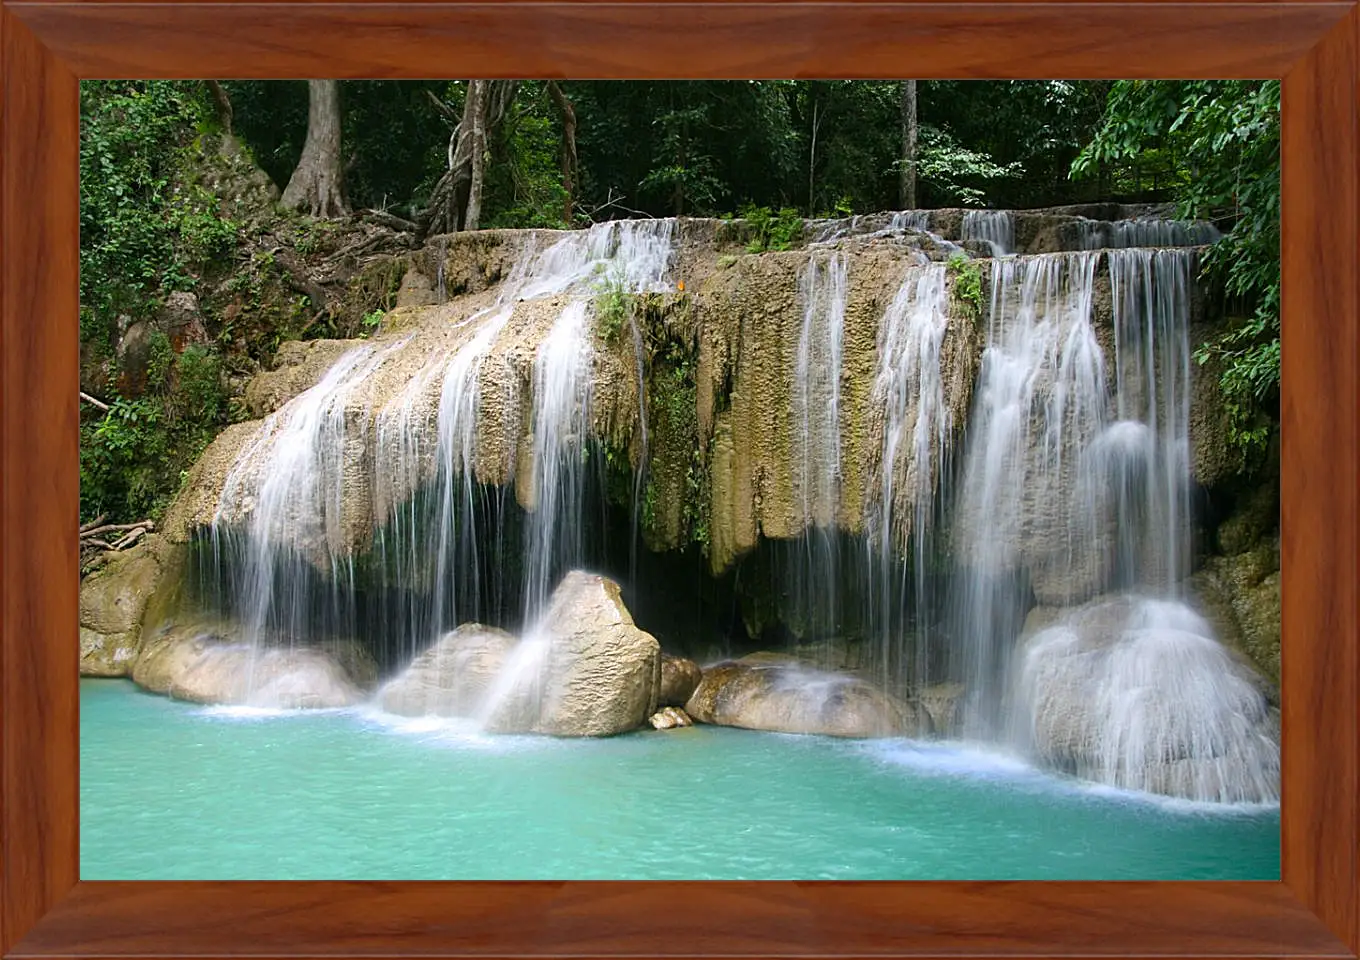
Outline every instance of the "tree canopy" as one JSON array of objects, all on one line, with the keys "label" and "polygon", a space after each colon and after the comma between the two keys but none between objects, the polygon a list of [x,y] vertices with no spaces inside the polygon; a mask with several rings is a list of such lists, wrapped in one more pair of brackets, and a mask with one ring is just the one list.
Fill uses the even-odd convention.
[{"label": "tree canopy", "polygon": [[[1275,82],[861,81],[291,81],[85,81],[81,91],[81,281],[82,385],[110,409],[89,408],[82,430],[83,511],[127,518],[155,514],[173,493],[185,468],[234,412],[229,377],[246,374],[284,338],[356,334],[321,318],[321,296],[285,259],[326,245],[327,221],[306,216],[375,211],[420,233],[475,227],[574,227],[617,217],[746,214],[761,222],[899,209],[909,185],[917,206],[1032,207],[1095,201],[1175,201],[1185,216],[1211,218],[1229,232],[1205,259],[1205,270],[1238,320],[1226,336],[1200,348],[1201,361],[1219,363],[1241,447],[1259,450],[1271,431],[1279,377],[1279,86]],[[211,335],[187,351],[153,331],[133,383],[122,371],[139,323],[162,314],[172,293],[198,297]],[[278,207],[262,221],[225,202],[204,158],[225,153],[263,172],[299,215]]]}]

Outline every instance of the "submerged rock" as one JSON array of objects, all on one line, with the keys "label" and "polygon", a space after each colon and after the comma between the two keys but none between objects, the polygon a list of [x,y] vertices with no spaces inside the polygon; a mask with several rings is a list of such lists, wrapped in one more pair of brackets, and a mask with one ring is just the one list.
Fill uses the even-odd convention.
[{"label": "submerged rock", "polygon": [[506,631],[476,623],[467,623],[444,635],[440,640],[417,656],[399,675],[381,688],[377,696],[378,706],[387,712],[407,716],[435,715],[453,717],[476,717],[481,713],[498,676],[516,642],[515,637]]},{"label": "submerged rock", "polygon": [[660,710],[649,718],[649,722],[653,728],[660,730],[679,729],[693,726],[693,721],[684,710],[671,706],[667,706]]},{"label": "submerged rock", "polygon": [[706,669],[701,682],[684,709],[698,722],[776,732],[857,738],[913,736],[921,730],[916,711],[862,679],[812,669],[774,655],[756,655],[742,661],[725,663]]},{"label": "submerged rock", "polygon": [[702,671],[694,661],[661,653],[661,683],[658,698],[658,705],[665,707],[681,707],[686,703],[697,687],[702,677]]},{"label": "submerged rock", "polygon": [[1036,757],[1054,768],[1113,786],[1211,802],[1270,802],[1279,797],[1279,716],[1268,704],[1265,681],[1243,660],[1214,639],[1208,623],[1182,603],[1130,597],[1103,598],[1062,613],[1022,641],[1014,698],[1020,718],[1028,724],[1022,732]]},{"label": "submerged rock", "polygon": [[965,690],[962,684],[955,682],[943,682],[924,688],[917,697],[920,708],[924,711],[930,722],[930,733],[935,737],[947,738],[957,735],[962,718],[961,707]]},{"label": "submerged rock", "polygon": [[309,647],[254,647],[239,640],[231,626],[218,624],[168,626],[146,641],[131,672],[132,679],[142,688],[178,699],[207,704],[242,705],[281,709],[349,707],[362,701],[376,678],[376,666],[365,650],[352,641],[336,641]]}]

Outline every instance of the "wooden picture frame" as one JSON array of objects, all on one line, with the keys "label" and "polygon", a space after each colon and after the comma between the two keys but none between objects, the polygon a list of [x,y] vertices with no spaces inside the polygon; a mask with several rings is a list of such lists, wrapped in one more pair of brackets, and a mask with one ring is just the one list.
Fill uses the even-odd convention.
[{"label": "wooden picture frame", "polygon": [[[1360,657],[1357,529],[1360,519],[1360,17],[1355,2],[812,3],[670,2],[384,3],[0,2],[0,689],[0,954],[5,957],[432,956],[1235,956],[1354,957],[1360,947]],[[493,77],[1279,77],[1283,79],[1283,344],[1282,429],[1283,723],[1282,882],[1274,883],[79,883],[78,845],[77,552],[78,80],[83,77],[421,77],[452,75]]]}]

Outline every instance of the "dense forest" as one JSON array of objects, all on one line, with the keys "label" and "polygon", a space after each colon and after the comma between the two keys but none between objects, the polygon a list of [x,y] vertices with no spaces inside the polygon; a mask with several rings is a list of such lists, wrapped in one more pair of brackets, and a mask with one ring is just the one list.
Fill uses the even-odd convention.
[{"label": "dense forest", "polygon": [[248,418],[241,387],[287,340],[365,336],[389,306],[394,283],[378,269],[355,269],[363,254],[461,230],[524,227],[577,228],[606,219],[673,216],[741,217],[764,224],[774,244],[794,221],[887,210],[948,207],[1029,208],[1109,200],[1174,202],[1181,217],[1212,220],[1226,234],[1201,265],[1235,323],[1221,339],[1198,346],[1201,362],[1217,356],[1244,469],[1257,462],[1274,429],[1279,377],[1279,86],[1276,82],[690,81],[112,81],[81,84],[82,522],[116,524],[158,517],[180,487],[188,467],[226,423]]}]

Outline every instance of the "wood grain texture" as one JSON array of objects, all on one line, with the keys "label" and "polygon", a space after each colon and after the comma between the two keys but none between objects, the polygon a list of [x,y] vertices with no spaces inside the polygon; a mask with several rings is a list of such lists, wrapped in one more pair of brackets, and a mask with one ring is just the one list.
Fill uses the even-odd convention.
[{"label": "wood grain texture", "polygon": [[[1357,634],[1360,312],[1360,143],[1356,86],[1360,23],[1353,4],[1021,4],[593,4],[269,3],[244,4],[6,3],[0,0],[0,690],[0,952],[8,956],[787,956],[1354,956],[1360,941],[1357,904],[1360,650]],[[76,878],[77,675],[75,526],[77,518],[75,74],[82,76],[1098,76],[1288,76],[1285,85],[1283,482],[1284,572],[1284,882],[1279,884],[391,884],[78,884]]]},{"label": "wood grain texture", "polygon": [[440,75],[507,77],[944,77],[1157,77],[1166,75],[1204,77],[1278,77],[1350,9],[1347,4],[1103,3],[1024,4],[874,3],[856,7],[853,17],[830,3],[615,3],[219,4],[177,3],[9,4],[50,49],[82,77],[273,77],[280,76],[418,78]]},{"label": "wood grain texture", "polygon": [[[1338,957],[1352,954],[1278,883],[1042,883],[906,884],[852,883],[312,883],[196,884],[85,882],[8,956],[15,958],[74,956],[296,957],[340,953],[349,956],[589,957],[700,956],[754,957],[1055,955],[1100,957],[1169,955]],[[165,926],[146,926],[151,915]]]},{"label": "wood grain texture", "polygon": [[78,219],[76,126],[77,82],[8,11],[0,8],[0,891],[0,953],[7,949],[72,887],[78,877],[77,818],[77,528],[78,524],[77,292],[76,284]]},{"label": "wood grain texture", "polygon": [[1282,601],[1283,605],[1282,696],[1283,731],[1282,874],[1285,883],[1355,950],[1360,943],[1356,874],[1360,866],[1360,719],[1360,619],[1358,550],[1360,546],[1360,391],[1356,390],[1360,360],[1360,13],[1353,11],[1286,78],[1283,85],[1282,304]]}]

